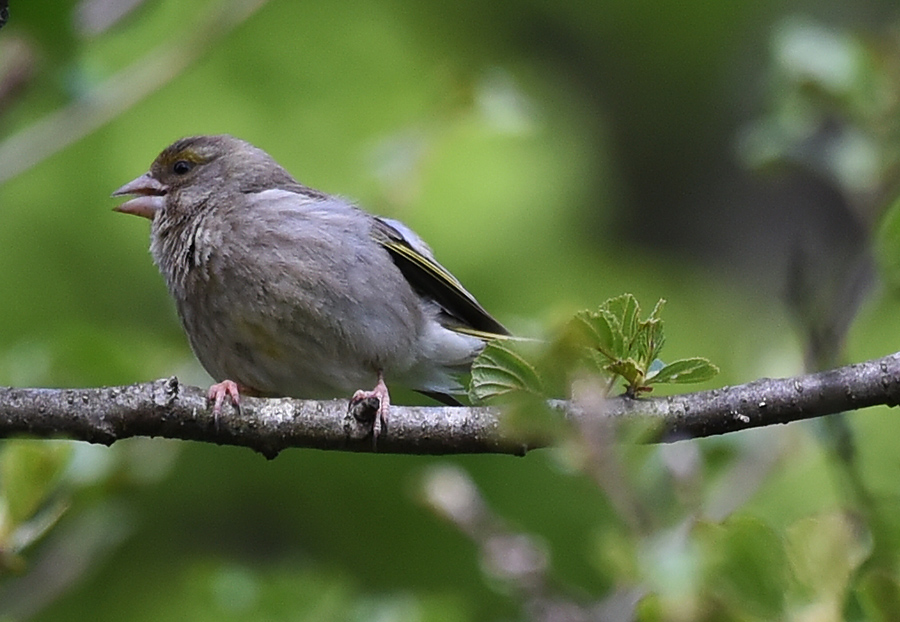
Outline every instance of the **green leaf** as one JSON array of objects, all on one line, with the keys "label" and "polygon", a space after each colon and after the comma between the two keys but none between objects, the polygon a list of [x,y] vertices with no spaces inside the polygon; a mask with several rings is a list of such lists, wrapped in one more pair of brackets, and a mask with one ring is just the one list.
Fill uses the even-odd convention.
[{"label": "green leaf", "polygon": [[588,542],[587,552],[596,570],[608,581],[625,580],[636,582],[641,580],[639,541],[635,536],[616,521],[608,521],[599,526],[597,532]]},{"label": "green leaf", "polygon": [[[624,344],[632,344],[638,329],[640,308],[639,304],[635,296],[629,293],[610,299],[604,303],[601,308],[601,312],[606,310],[614,317],[618,320]],[[623,352],[621,357],[627,356],[631,352]]]},{"label": "green leaf", "polygon": [[657,302],[655,306],[648,319],[651,320],[659,320],[661,317],[661,313],[666,303],[666,299],[660,298]]},{"label": "green leaf", "polygon": [[538,444],[558,445],[565,439],[570,427],[562,412],[549,407],[546,400],[541,397],[529,392],[518,392],[510,396],[509,404],[504,404],[504,410],[500,423],[502,432],[511,438],[515,438],[524,445],[531,446]]},{"label": "green leaf", "polygon": [[602,317],[606,323],[610,326],[612,333],[609,355],[611,359],[618,359],[627,357],[630,353],[629,346],[629,340],[624,331],[621,317],[617,316],[612,312],[606,309],[601,309],[595,314],[599,317]]},{"label": "green leaf", "polygon": [[595,350],[590,350],[585,360],[594,366],[590,371],[604,374],[611,373],[610,366],[616,364],[620,359],[612,359]]},{"label": "green leaf", "polygon": [[516,392],[525,392],[539,395],[543,394],[543,384],[534,366],[516,350],[515,341],[503,339],[490,342],[473,363],[469,394],[472,400],[478,402]]},{"label": "green leaf", "polygon": [[469,394],[474,401],[481,401],[510,393],[523,391],[535,395],[545,395],[548,386],[556,390],[568,391],[568,383],[579,368],[604,374],[622,377],[632,395],[649,390],[652,383],[686,383],[706,380],[718,374],[718,369],[704,358],[683,359],[665,366],[658,358],[665,341],[661,313],[666,301],[660,298],[646,320],[639,319],[640,307],[634,295],[625,294],[605,301],[596,311],[579,311],[566,326],[561,334],[544,349],[540,358],[523,356],[516,340],[505,340],[491,344],[473,366],[473,374]]},{"label": "green leaf", "polygon": [[662,321],[658,319],[650,319],[641,323],[635,342],[635,349],[638,360],[643,368],[647,369],[652,362],[656,360],[664,342],[663,328]]},{"label": "green leaf", "polygon": [[8,441],[0,454],[0,494],[5,500],[13,524],[20,524],[31,518],[54,491],[60,475],[68,464],[71,454],[71,445],[63,442],[22,441]]},{"label": "green leaf", "polygon": [[646,360],[650,362],[651,364],[659,359],[660,353],[665,342],[665,336],[663,330],[663,324],[661,320],[654,320],[654,322],[649,333],[648,355]]},{"label": "green leaf", "polygon": [[665,342],[663,330],[663,323],[661,318],[661,314],[666,302],[665,299],[660,298],[657,302],[647,321],[648,324],[652,324],[650,331],[647,361],[652,363],[659,358],[659,354]]},{"label": "green leaf", "polygon": [[610,359],[618,358],[623,338],[617,322],[609,313],[581,311],[574,316],[571,326],[574,333],[584,341],[583,346],[597,350],[606,357]]},{"label": "green leaf", "polygon": [[11,531],[8,541],[2,543],[1,549],[5,549],[10,552],[20,552],[45,536],[58,522],[68,509],[70,504],[68,499],[59,499],[54,502],[45,504],[47,506],[36,513],[26,521],[19,524]]},{"label": "green leaf", "polygon": [[900,584],[892,569],[876,567],[871,569],[864,569],[856,582],[856,594],[863,612],[861,619],[876,622],[885,622],[897,620],[900,615]]},{"label": "green leaf", "polygon": [[637,362],[629,358],[630,359],[618,360],[607,366],[608,370],[613,373],[622,376],[632,389],[643,385],[644,381],[644,372],[642,367],[637,364]]},{"label": "green leaf", "polygon": [[693,383],[706,381],[716,376],[719,372],[719,368],[703,357],[695,357],[677,360],[664,366],[654,375],[646,380],[647,384],[656,383]]},{"label": "green leaf", "polygon": [[878,230],[875,242],[875,253],[880,269],[881,274],[894,290],[900,290],[900,197],[898,197],[886,211]]},{"label": "green leaf", "polygon": [[698,529],[698,536],[705,545],[708,552],[707,584],[730,612],[741,615],[734,618],[725,615],[726,619],[744,619],[779,620],[783,618],[787,580],[789,575],[789,566],[782,539],[776,531],[759,520],[749,517],[734,515],[721,525],[701,524]]},{"label": "green leaf", "polygon": [[839,512],[800,519],[789,526],[785,531],[786,547],[795,579],[811,593],[810,599],[817,600],[845,592],[855,572],[871,552],[871,543],[850,516]]}]

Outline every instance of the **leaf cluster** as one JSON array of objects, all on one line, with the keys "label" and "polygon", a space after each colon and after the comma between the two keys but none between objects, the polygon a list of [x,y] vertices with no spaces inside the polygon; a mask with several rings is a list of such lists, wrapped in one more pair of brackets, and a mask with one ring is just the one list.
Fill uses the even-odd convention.
[{"label": "leaf cluster", "polygon": [[647,318],[641,319],[640,305],[633,294],[625,294],[604,301],[595,311],[584,310],[575,314],[554,339],[541,344],[532,341],[512,339],[497,340],[489,344],[473,365],[470,395],[475,402],[517,393],[523,393],[547,397],[556,392],[567,392],[572,379],[587,372],[607,379],[607,393],[621,379],[625,386],[625,393],[632,397],[651,391],[654,385],[665,383],[694,383],[709,380],[718,373],[718,368],[705,358],[697,357],[681,359],[666,363],[659,358],[665,339],[661,314],[665,301],[661,298]]}]

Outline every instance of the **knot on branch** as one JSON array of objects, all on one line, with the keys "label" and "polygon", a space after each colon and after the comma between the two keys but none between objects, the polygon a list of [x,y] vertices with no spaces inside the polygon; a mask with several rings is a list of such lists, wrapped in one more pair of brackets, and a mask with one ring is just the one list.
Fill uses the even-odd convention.
[{"label": "knot on branch", "polygon": [[168,378],[154,382],[154,389],[152,393],[153,404],[159,409],[169,410],[173,407],[179,396],[180,390],[180,383],[176,376],[172,376]]}]

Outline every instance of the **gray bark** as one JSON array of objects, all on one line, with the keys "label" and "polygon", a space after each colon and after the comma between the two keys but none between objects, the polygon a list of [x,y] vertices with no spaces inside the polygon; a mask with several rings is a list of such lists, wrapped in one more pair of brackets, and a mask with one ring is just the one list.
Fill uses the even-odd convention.
[{"label": "gray bark", "polygon": [[[546,438],[524,438],[503,425],[500,407],[391,406],[387,429],[372,443],[370,414],[365,403],[349,413],[347,400],[319,401],[242,397],[240,412],[226,405],[218,417],[213,415],[202,389],[181,384],[174,378],[152,382],[118,387],[80,389],[0,388],[0,438],[22,435],[41,438],[67,438],[108,445],[120,439],[137,436],[163,437],[248,447],[270,458],[289,447],[418,454],[493,453],[523,454],[550,441]],[[702,437],[823,416],[876,405],[896,406],[900,400],[900,352],[886,357],[813,374],[781,379],[760,379],[747,384],[664,397],[633,399],[621,396],[586,405],[570,402],[554,402],[554,406],[583,425],[619,418],[636,418],[652,422],[656,431],[651,440],[668,441]]]}]

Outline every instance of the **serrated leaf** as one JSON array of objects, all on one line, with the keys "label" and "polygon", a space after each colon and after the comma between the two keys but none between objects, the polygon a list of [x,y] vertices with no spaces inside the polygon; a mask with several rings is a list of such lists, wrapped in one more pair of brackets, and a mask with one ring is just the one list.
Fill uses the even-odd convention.
[{"label": "serrated leaf", "polygon": [[637,387],[643,385],[644,375],[643,370],[634,360],[630,359],[622,359],[615,361],[606,367],[611,372],[622,376],[631,387]]},{"label": "serrated leaf", "polygon": [[659,360],[659,355],[665,343],[665,337],[663,329],[663,322],[659,319],[655,319],[650,334],[650,338],[649,351],[647,360],[651,362]]},{"label": "serrated leaf", "polygon": [[[638,330],[640,307],[638,302],[634,295],[630,294],[624,294],[606,301],[603,306],[619,323],[621,332],[623,336],[623,343],[628,344],[632,343]],[[601,308],[601,312],[605,309]]]},{"label": "serrated leaf", "polygon": [[[666,365],[659,361],[659,355],[666,341],[661,314],[666,303],[665,299],[659,299],[647,319],[641,320],[639,303],[631,293],[606,300],[596,311],[582,311],[576,314],[560,337],[554,343],[550,350],[568,355],[562,360],[571,365],[586,364],[602,372],[622,377],[628,385],[628,393],[633,394],[651,390],[651,383],[687,383],[707,380],[718,374],[718,369],[706,359],[700,358],[685,359]],[[546,377],[554,377],[552,370]]]},{"label": "serrated leaf", "polygon": [[616,316],[614,313],[606,309],[600,309],[597,313],[597,317],[602,317],[610,327],[612,332],[612,339],[608,356],[613,359],[619,359],[627,357],[629,353],[628,345],[628,340],[624,332],[621,317]]},{"label": "serrated leaf", "polygon": [[616,357],[617,343],[621,343],[621,336],[619,328],[608,315],[597,312],[582,311],[577,313],[573,319],[573,328],[578,335],[583,337],[584,341],[583,345],[589,348],[597,350],[605,356],[612,359]]},{"label": "serrated leaf", "polygon": [[478,402],[515,392],[526,392],[539,395],[543,393],[543,384],[534,366],[515,350],[512,341],[498,340],[489,343],[473,363],[469,393],[472,400]]},{"label": "serrated leaf", "polygon": [[613,360],[599,352],[595,350],[590,350],[586,358],[586,362],[590,362],[593,366],[592,371],[604,374],[610,373],[610,365],[614,364],[618,359]]},{"label": "serrated leaf", "polygon": [[664,299],[660,299],[656,304],[651,314],[646,320],[638,321],[635,335],[630,353],[634,355],[642,367],[646,367],[657,358],[664,342],[663,325],[660,315],[665,302]]},{"label": "serrated leaf", "polygon": [[665,365],[654,375],[646,380],[647,384],[656,383],[693,383],[706,381],[716,376],[719,372],[719,368],[706,359],[701,357],[681,359]]},{"label": "serrated leaf", "polygon": [[647,367],[652,362],[657,359],[664,341],[662,321],[658,319],[651,319],[640,323],[636,338],[634,349],[638,360],[643,367]]},{"label": "serrated leaf", "polygon": [[647,321],[648,323],[652,323],[652,330],[649,339],[648,356],[646,360],[652,362],[658,360],[660,352],[665,342],[665,338],[663,328],[663,322],[661,318],[661,313],[666,303],[665,299],[660,298],[657,302]]}]

